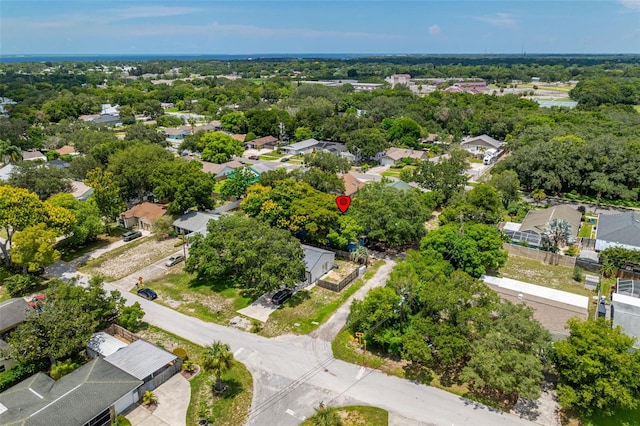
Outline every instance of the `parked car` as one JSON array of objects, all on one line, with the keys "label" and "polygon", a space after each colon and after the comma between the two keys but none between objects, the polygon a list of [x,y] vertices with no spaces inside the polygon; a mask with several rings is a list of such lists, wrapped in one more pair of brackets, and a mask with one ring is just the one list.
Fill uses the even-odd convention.
[{"label": "parked car", "polygon": [[277,305],[281,305],[285,302],[292,296],[294,292],[293,289],[289,288],[285,288],[285,289],[280,290],[274,294],[272,298],[272,302]]},{"label": "parked car", "polygon": [[252,155],[248,157],[250,160],[259,160],[259,156],[255,155]]},{"label": "parked car", "polygon": [[122,234],[122,240],[126,242],[142,237],[142,235],[141,231],[129,231]]},{"label": "parked car", "polygon": [[280,162],[288,162],[290,160],[289,157],[285,157],[281,158]]},{"label": "parked car", "polygon": [[137,291],[137,295],[148,300],[153,300],[157,299],[158,296],[156,292],[148,288],[142,288]]},{"label": "parked car", "polygon": [[182,255],[174,255],[169,258],[165,264],[168,268],[169,267],[173,266],[183,261],[186,258]]}]

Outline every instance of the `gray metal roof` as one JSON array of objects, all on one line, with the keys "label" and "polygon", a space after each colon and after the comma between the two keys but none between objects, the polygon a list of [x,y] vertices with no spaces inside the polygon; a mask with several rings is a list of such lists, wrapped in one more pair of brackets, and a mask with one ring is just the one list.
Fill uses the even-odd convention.
[{"label": "gray metal roof", "polygon": [[119,350],[113,354],[104,358],[106,361],[137,378],[142,380],[178,358],[177,356],[143,340],[137,340],[137,341]]},{"label": "gray metal roof", "polygon": [[0,413],[0,424],[8,426],[26,425],[34,426],[69,425],[83,425],[127,394],[136,389],[143,383],[120,369],[106,362],[101,358],[97,358],[60,379],[55,381],[43,373],[39,373],[0,393],[0,399],[6,410]]},{"label": "gray metal roof", "polygon": [[327,254],[334,255],[334,253],[330,251],[311,246],[305,245],[301,245],[304,253],[304,258],[303,260],[306,266],[306,271],[311,271],[316,264],[318,263],[322,256],[322,255]]},{"label": "gray metal roof", "polygon": [[608,215],[600,214],[598,222],[596,239],[625,245],[640,247],[640,212],[624,212],[624,213]]},{"label": "gray metal roof", "polygon": [[318,145],[320,142],[317,140],[312,138],[283,147],[280,149],[287,151],[306,149]]},{"label": "gray metal roof", "polygon": [[26,318],[27,313],[31,311],[31,309],[27,303],[23,298],[13,298],[0,303],[0,332],[8,330],[23,322]]},{"label": "gray metal roof", "polygon": [[482,135],[474,137],[472,137],[462,142],[461,145],[465,145],[470,144],[477,143],[481,141],[497,149],[501,147],[505,143],[500,141],[499,141],[485,134]]},{"label": "gray metal roof", "polygon": [[173,226],[181,229],[185,229],[187,233],[200,231],[206,229],[207,225],[210,220],[216,220],[220,217],[211,213],[196,211],[190,211],[173,222]]}]

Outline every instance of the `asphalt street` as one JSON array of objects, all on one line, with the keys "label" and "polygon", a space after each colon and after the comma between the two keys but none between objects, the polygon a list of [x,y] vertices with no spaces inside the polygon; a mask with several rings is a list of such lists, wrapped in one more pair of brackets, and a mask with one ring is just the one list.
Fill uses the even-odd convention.
[{"label": "asphalt street", "polygon": [[[237,359],[245,364],[253,375],[254,393],[251,412],[245,422],[249,425],[295,426],[312,414],[321,401],[328,405],[340,406],[357,404],[378,406],[389,411],[394,424],[410,423],[415,424],[453,426],[460,425],[481,426],[522,425],[533,423],[513,415],[501,412],[442,390],[384,374],[380,371],[337,360],[332,356],[331,341],[344,324],[353,298],[362,298],[370,288],[384,284],[393,266],[393,261],[386,259],[385,263],[360,291],[346,303],[322,326],[310,336],[287,335],[274,338],[267,338],[228,327],[202,321],[153,302],[148,301],[126,291],[140,274],[150,279],[153,271],[162,272],[164,260],[115,283],[105,283],[105,290],[120,290],[129,303],[140,302],[145,312],[144,321],[201,345],[207,345],[216,339],[228,343]],[[60,263],[49,269],[48,274],[68,278],[77,275],[73,264]],[[81,277],[80,282],[85,282],[87,277]]]}]

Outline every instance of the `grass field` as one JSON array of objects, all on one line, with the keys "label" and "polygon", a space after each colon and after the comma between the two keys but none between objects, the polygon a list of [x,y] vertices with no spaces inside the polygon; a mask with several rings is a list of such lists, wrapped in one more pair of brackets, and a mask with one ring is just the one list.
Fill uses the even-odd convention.
[{"label": "grass field", "polygon": [[[216,380],[213,374],[202,371],[190,380],[191,396],[187,414],[186,425],[197,425],[202,409],[206,412],[211,424],[227,426],[241,425],[245,423],[248,416],[253,394],[253,380],[251,374],[242,363],[235,361],[231,370],[222,375],[222,380],[230,388],[220,396],[213,395],[212,387]],[[141,337],[170,351],[178,347],[182,347],[186,350],[190,360],[197,364],[200,362],[204,348],[200,346],[153,326],[149,326],[144,330],[138,333]]]},{"label": "grass field", "polygon": [[272,153],[264,154],[259,156],[259,158],[260,160],[271,161],[277,160],[285,156],[287,154],[280,154],[273,152]]},{"label": "grass field", "polygon": [[607,417],[601,415],[597,415],[587,419],[584,419],[582,424],[585,426],[636,426],[640,424],[640,407],[634,410],[617,410],[613,416]]},{"label": "grass field", "polygon": [[579,230],[578,235],[578,237],[583,238],[591,238],[591,235],[593,227],[594,226],[589,223],[583,223]]},{"label": "grass field", "polygon": [[[388,411],[377,407],[369,406],[346,406],[344,407],[337,407],[337,412],[342,417],[342,426],[387,426],[389,423],[389,415]],[[314,422],[314,418],[313,417],[304,421],[300,426],[312,426],[318,424]]]}]

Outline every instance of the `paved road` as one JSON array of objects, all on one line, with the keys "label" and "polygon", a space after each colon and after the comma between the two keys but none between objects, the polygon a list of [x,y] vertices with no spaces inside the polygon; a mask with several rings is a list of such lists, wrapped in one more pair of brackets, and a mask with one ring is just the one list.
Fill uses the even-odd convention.
[{"label": "paved road", "polygon": [[[249,425],[297,425],[305,418],[313,414],[320,401],[336,406],[358,404],[378,406],[389,411],[394,419],[400,414],[407,422],[414,421],[426,425],[469,425],[478,426],[523,425],[531,423],[516,416],[500,412],[441,390],[383,374],[379,371],[333,359],[330,340],[343,325],[348,314],[348,307],[342,307],[312,336],[298,336],[288,335],[270,339],[253,334],[207,322],[180,313],[164,306],[148,301],[128,292],[121,292],[130,304],[139,301],[145,312],[145,321],[200,345],[207,345],[216,339],[228,343],[238,360],[244,363],[253,375],[254,395],[251,412],[245,423]],[[384,284],[393,266],[393,261],[387,260],[357,296],[362,298],[369,288]],[[48,272],[70,277],[76,273],[72,264],[58,264],[56,269]],[[122,290],[130,284],[126,279],[117,287],[108,283],[104,285],[106,290]]]}]

